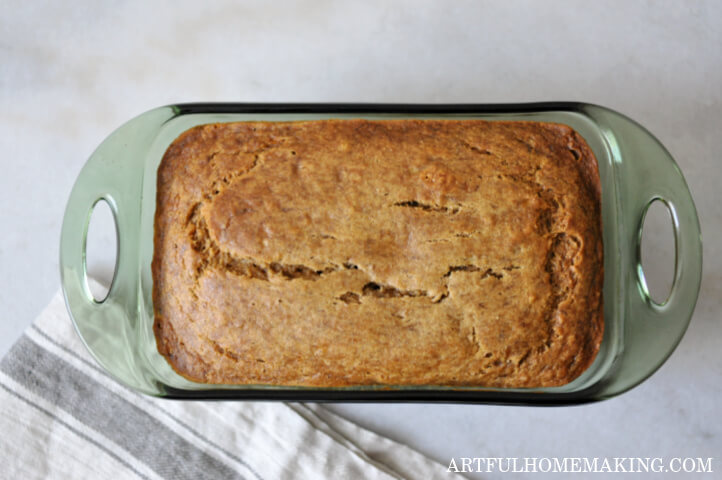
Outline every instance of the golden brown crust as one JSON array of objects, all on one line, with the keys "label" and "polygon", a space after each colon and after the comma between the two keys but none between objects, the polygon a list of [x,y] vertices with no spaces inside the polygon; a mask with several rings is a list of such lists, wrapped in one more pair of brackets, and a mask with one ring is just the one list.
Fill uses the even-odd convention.
[{"label": "golden brown crust", "polygon": [[246,122],[197,126],[184,133],[169,147],[158,170],[153,276],[154,326],[159,351],[180,375],[205,383],[341,386],[378,384],[513,387],[559,386],[573,380],[593,362],[603,334],[602,296],[603,263],[599,176],[594,155],[581,137],[567,126],[549,123],[466,120],[326,120],[303,122]]}]

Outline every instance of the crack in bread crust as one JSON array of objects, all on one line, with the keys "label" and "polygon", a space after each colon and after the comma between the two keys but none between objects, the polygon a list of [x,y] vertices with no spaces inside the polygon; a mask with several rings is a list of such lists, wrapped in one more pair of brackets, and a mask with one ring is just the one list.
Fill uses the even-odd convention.
[{"label": "crack in bread crust", "polygon": [[[346,263],[342,267],[334,263],[321,269],[314,269],[302,264],[285,264],[277,262],[260,262],[252,258],[239,258],[222,248],[212,239],[202,212],[203,201],[194,204],[188,216],[187,225],[191,248],[198,253],[195,274],[196,281],[209,269],[225,272],[234,275],[265,281],[269,281],[271,275],[275,274],[287,280],[301,279],[306,280],[316,280],[324,275],[348,269],[364,272],[359,266]],[[448,285],[444,285],[445,292],[439,296],[430,295],[426,290],[404,290],[388,284],[379,284],[369,276],[360,293],[348,292],[344,294],[346,303],[360,303],[359,297],[386,298],[410,297],[415,298],[428,297],[434,303],[439,303],[448,297]],[[458,272],[481,272],[481,279],[491,277],[499,280],[504,277],[503,271],[508,272],[522,268],[519,266],[511,264],[502,267],[500,272],[490,267],[482,268],[475,265],[450,266],[443,277],[447,278]]]}]

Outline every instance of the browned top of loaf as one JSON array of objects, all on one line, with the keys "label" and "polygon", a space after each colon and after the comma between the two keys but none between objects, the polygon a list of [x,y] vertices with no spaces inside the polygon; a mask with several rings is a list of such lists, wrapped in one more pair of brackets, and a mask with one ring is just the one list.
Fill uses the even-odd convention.
[{"label": "browned top of loaf", "polygon": [[603,271],[599,177],[595,158],[583,139],[567,126],[549,123],[466,120],[328,120],[301,122],[249,122],[203,125],[184,132],[168,149],[158,170],[153,285],[157,347],[178,373],[192,380],[211,383],[334,386],[382,384],[518,387],[539,387],[567,384],[590,365],[599,349],[603,330],[601,293]]}]

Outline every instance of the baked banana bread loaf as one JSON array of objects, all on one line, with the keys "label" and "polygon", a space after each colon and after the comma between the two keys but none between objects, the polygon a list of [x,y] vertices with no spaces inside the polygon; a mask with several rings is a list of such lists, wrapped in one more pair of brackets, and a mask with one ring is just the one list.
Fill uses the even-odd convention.
[{"label": "baked banana bread loaf", "polygon": [[567,384],[589,367],[598,352],[603,334],[602,296],[603,260],[598,166],[591,150],[577,132],[561,124],[471,120],[368,120],[355,119],[293,122],[242,122],[196,126],[182,134],[168,148],[158,169],[153,264],[154,328],[158,349],[178,373],[197,382],[220,384],[258,384],[329,387],[364,385],[425,385],[507,387],[543,387]]}]

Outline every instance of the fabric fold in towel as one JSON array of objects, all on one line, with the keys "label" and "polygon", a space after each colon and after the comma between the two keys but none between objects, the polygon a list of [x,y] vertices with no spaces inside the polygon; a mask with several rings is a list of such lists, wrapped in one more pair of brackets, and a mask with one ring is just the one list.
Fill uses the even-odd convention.
[{"label": "fabric fold in towel", "polygon": [[364,429],[315,404],[268,402],[213,402],[164,400],[141,395],[115,382],[94,361],[73,329],[62,295],[58,292],[46,309],[0,362],[0,461],[6,478],[67,478],[220,479],[239,478],[257,480],[292,478],[352,479],[447,478],[446,467],[403,445]]}]

